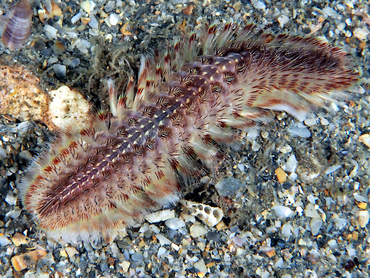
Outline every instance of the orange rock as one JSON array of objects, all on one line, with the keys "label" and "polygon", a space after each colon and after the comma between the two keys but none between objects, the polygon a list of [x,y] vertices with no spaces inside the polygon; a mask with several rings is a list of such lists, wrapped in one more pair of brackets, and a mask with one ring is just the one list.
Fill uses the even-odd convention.
[{"label": "orange rock", "polygon": [[283,169],[279,168],[278,167],[275,171],[275,173],[279,182],[279,183],[283,183],[286,182],[287,178],[287,174],[285,173]]},{"label": "orange rock", "polygon": [[14,245],[18,246],[24,244],[28,244],[28,241],[26,236],[20,233],[16,233],[11,239],[14,244]]},{"label": "orange rock", "polygon": [[16,271],[20,271],[33,265],[37,263],[37,261],[45,257],[47,251],[39,249],[38,250],[34,250],[20,255],[17,255],[11,258],[11,262],[13,266]]}]

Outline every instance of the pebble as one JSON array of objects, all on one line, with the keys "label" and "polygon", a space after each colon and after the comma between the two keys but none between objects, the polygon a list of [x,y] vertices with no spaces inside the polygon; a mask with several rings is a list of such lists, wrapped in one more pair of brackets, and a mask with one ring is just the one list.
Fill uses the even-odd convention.
[{"label": "pebble", "polygon": [[359,137],[359,141],[361,142],[369,148],[370,148],[370,134],[364,134]]},{"label": "pebble", "polygon": [[84,0],[81,4],[81,7],[85,12],[89,14],[93,11],[95,7],[95,3],[92,1],[87,1],[89,0],[85,1]]},{"label": "pebble", "polygon": [[16,195],[13,194],[15,193],[9,192],[5,198],[5,200],[8,204],[13,206],[14,205],[17,203],[17,199],[18,199]]},{"label": "pebble", "polygon": [[143,260],[143,256],[141,252],[137,252],[131,256],[131,259],[134,261],[138,262]]},{"label": "pebble", "polygon": [[54,28],[54,27],[48,24],[45,24],[44,27],[44,32],[47,37],[51,39],[57,39],[57,35],[58,29]]},{"label": "pebble", "polygon": [[15,246],[19,246],[23,244],[26,245],[28,244],[28,240],[26,236],[25,235],[20,233],[16,233],[11,239],[13,243]]},{"label": "pebble", "polygon": [[208,232],[206,228],[203,226],[199,224],[195,224],[197,223],[193,224],[190,228],[190,235],[194,238],[200,237],[204,235]]},{"label": "pebble", "polygon": [[1,147],[0,148],[0,159],[3,159],[7,157],[6,150]]},{"label": "pebble", "polygon": [[169,220],[167,219],[175,218],[175,211],[173,210],[168,210],[169,209],[165,210],[157,211],[156,212],[148,214],[144,216],[145,220],[149,222],[150,223],[156,223],[162,221]]},{"label": "pebble", "polygon": [[254,140],[252,143],[252,147],[251,145],[252,150],[256,152],[259,151],[260,147],[261,149],[261,146],[258,142]]},{"label": "pebble", "polygon": [[60,79],[61,79],[65,78],[66,74],[66,66],[64,65],[58,64],[54,64],[53,67],[53,69],[57,78]]},{"label": "pebble", "polygon": [[70,256],[70,258],[76,255],[76,254],[80,254],[79,253],[76,248],[72,247],[66,247],[65,250],[68,255],[69,258]]},{"label": "pebble", "polygon": [[313,126],[317,124],[317,120],[314,118],[309,118],[304,121],[305,125],[309,126]]},{"label": "pebble", "polygon": [[366,27],[362,27],[364,28],[358,28],[354,29],[353,34],[354,36],[360,40],[365,41],[367,38],[370,32],[369,31]]},{"label": "pebble", "polygon": [[56,57],[52,57],[48,59],[47,62],[48,66],[52,65],[58,62],[58,58]]},{"label": "pebble", "polygon": [[296,124],[292,124],[288,130],[287,130],[291,135],[304,138],[308,138],[311,137],[311,133],[309,129],[301,123],[294,123]]},{"label": "pebble", "polygon": [[114,13],[110,15],[109,19],[110,21],[110,25],[113,26],[117,25],[119,21],[120,18],[118,17],[120,16]]},{"label": "pebble", "polygon": [[99,27],[99,26],[98,22],[95,16],[91,15],[90,18],[91,19],[88,24],[92,29],[98,29]]},{"label": "pebble", "polygon": [[74,24],[79,20],[81,19],[82,15],[80,12],[78,13],[71,18],[71,23]]},{"label": "pebble", "polygon": [[324,222],[320,219],[316,218],[312,218],[310,224],[311,232],[313,236],[314,236],[318,235],[319,231],[320,230],[323,223]]},{"label": "pebble", "polygon": [[158,242],[162,245],[169,245],[173,243],[169,240],[169,239],[164,236],[160,234],[158,234],[154,236],[160,241]]},{"label": "pebble", "polygon": [[19,155],[19,156],[21,159],[30,160],[34,157],[32,155],[28,150],[24,150],[20,152]]},{"label": "pebble", "polygon": [[177,218],[171,218],[165,221],[165,225],[169,228],[173,230],[177,230],[185,226],[185,222],[181,219]]},{"label": "pebble", "polygon": [[252,4],[256,9],[265,10],[266,6],[262,1],[252,0],[252,2],[251,0]]},{"label": "pebble", "polygon": [[[208,272],[207,269],[207,268],[203,259],[198,260],[195,264],[194,262],[194,267],[198,269],[200,273],[204,274]],[[199,277],[199,272],[198,275]]]},{"label": "pebble", "polygon": [[220,196],[224,197],[228,196],[229,197],[235,194],[238,190],[244,186],[239,179],[232,178],[230,177],[231,178],[226,178],[218,182],[217,183],[215,186]]},{"label": "pebble", "polygon": [[278,206],[274,206],[273,208],[276,214],[279,218],[284,219],[292,216],[294,213],[290,208],[285,206],[277,205]]},{"label": "pebble", "polygon": [[130,266],[130,262],[128,261],[124,261],[120,263],[119,264],[119,265],[125,273],[126,272],[128,271]]},{"label": "pebble", "polygon": [[321,10],[328,16],[334,18],[339,18],[340,16],[333,8],[329,7],[326,7]]},{"label": "pebble", "polygon": [[365,228],[366,226],[369,222],[369,212],[366,210],[360,210],[355,213],[355,216],[359,225],[361,228]]},{"label": "pebble", "polygon": [[167,249],[163,247],[160,247],[158,251],[157,255],[159,258],[162,254],[163,256],[167,251]]},{"label": "pebble", "polygon": [[316,218],[317,219],[321,219],[321,218],[316,209],[314,204],[310,203],[306,206],[305,211],[305,213],[306,217]]},{"label": "pebble", "polygon": [[298,162],[294,154],[292,154],[288,159],[285,165],[284,166],[285,171],[289,173],[294,173],[298,165]]},{"label": "pebble", "polygon": [[329,125],[329,121],[326,119],[322,117],[321,119],[320,117],[320,123],[324,126],[325,126]]},{"label": "pebble", "polygon": [[283,28],[285,24],[289,22],[290,18],[289,17],[285,15],[282,15],[277,18],[277,19],[279,23],[281,28]]},{"label": "pebble", "polygon": [[1,247],[11,244],[11,242],[8,238],[7,236],[0,234],[0,247]]},{"label": "pebble", "polygon": [[342,168],[342,165],[341,164],[338,164],[328,167],[326,171],[325,172],[326,175],[328,175],[336,171],[341,168]]},{"label": "pebble", "polygon": [[29,267],[32,265],[37,263],[37,261],[45,257],[46,255],[46,251],[44,250],[39,249],[37,250],[29,251],[29,252],[19,255],[14,256],[11,258],[11,262],[13,266],[16,271],[20,271]]},{"label": "pebble", "polygon": [[279,182],[279,183],[283,184],[282,183],[286,182],[287,178],[287,175],[282,168],[277,168],[275,171],[275,173]]}]

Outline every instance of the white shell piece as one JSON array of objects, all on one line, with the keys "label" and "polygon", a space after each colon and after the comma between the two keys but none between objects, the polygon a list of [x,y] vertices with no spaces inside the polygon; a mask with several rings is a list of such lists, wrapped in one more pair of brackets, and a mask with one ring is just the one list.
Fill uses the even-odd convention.
[{"label": "white shell piece", "polygon": [[223,215],[223,211],[220,208],[214,207],[200,203],[189,201],[182,201],[182,204],[188,212],[192,215],[197,217],[209,226],[214,226],[219,223],[222,219],[224,214]]}]

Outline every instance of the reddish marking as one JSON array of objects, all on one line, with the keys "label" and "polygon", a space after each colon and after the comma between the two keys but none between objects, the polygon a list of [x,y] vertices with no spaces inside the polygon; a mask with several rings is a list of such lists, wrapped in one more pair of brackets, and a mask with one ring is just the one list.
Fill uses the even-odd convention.
[{"label": "reddish marking", "polygon": [[59,164],[61,161],[62,160],[58,157],[56,157],[52,160],[52,164],[55,165]]},{"label": "reddish marking", "polygon": [[77,142],[74,141],[70,143],[69,148],[71,150],[76,149],[78,146]]},{"label": "reddish marking", "polygon": [[144,89],[143,87],[139,87],[137,91],[137,95],[141,95],[143,93]]},{"label": "reddish marking", "polygon": [[118,101],[118,107],[122,107],[125,108],[126,106],[127,97],[120,97]]},{"label": "reddish marking", "polygon": [[156,76],[158,77],[162,76],[163,71],[162,68],[161,69],[160,67],[156,69]]},{"label": "reddish marking", "polygon": [[177,42],[174,46],[174,50],[177,54],[179,52],[181,44],[179,43],[181,42]]},{"label": "reddish marking", "polygon": [[[39,175],[35,178],[34,183],[35,185],[40,183],[40,182],[45,180],[45,178],[43,176]],[[34,186],[33,184],[31,187]]]},{"label": "reddish marking", "polygon": [[65,157],[69,155],[70,154],[70,150],[65,148],[66,149],[62,149],[61,152],[60,151],[62,157]]},{"label": "reddish marking", "polygon": [[214,25],[210,27],[208,31],[208,34],[215,34],[217,30],[217,27]]},{"label": "reddish marking", "polygon": [[197,37],[195,33],[194,33],[190,36],[189,40],[189,44],[190,44],[195,41],[196,41]]},{"label": "reddish marking", "polygon": [[179,161],[173,158],[169,160],[171,167],[173,170],[178,170],[180,168],[180,164]]},{"label": "reddish marking", "polygon": [[51,166],[46,166],[48,167],[44,168],[44,171],[49,173],[53,171],[54,168]]},{"label": "reddish marking", "polygon": [[160,180],[164,178],[165,178],[165,173],[164,175],[163,171],[160,170],[155,173],[157,179]]}]

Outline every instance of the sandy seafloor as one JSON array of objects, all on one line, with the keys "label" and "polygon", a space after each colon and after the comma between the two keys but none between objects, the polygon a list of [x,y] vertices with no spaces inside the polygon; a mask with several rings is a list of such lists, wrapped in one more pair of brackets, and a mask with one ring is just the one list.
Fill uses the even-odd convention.
[{"label": "sandy seafloor", "polygon": [[[283,113],[277,113],[273,122],[228,149],[231,158],[222,163],[218,171],[202,179],[197,188],[188,189],[185,199],[221,208],[224,213],[223,223],[211,228],[198,218],[189,218],[181,228],[181,205],[169,207],[175,214],[175,220],[150,223],[146,221],[126,230],[110,245],[89,244],[61,245],[47,238],[43,232],[39,231],[31,216],[23,210],[16,186],[31,157],[35,156],[52,136],[43,123],[28,123],[6,116],[0,117],[0,277],[285,277],[368,277],[370,261],[369,210],[369,148],[359,141],[360,136],[370,132],[369,105],[369,50],[370,10],[368,1],[296,1],[124,1],[93,0],[95,6],[89,14],[82,10],[80,1],[62,1],[58,4],[63,10],[64,19],[61,27],[54,18],[43,24],[36,14],[33,18],[32,35],[24,47],[13,52],[0,48],[2,59],[24,65],[41,78],[43,89],[50,90],[64,84],[72,86],[97,106],[105,107],[107,93],[103,86],[108,77],[113,77],[116,83],[125,82],[128,71],[137,74],[141,52],[147,54],[181,36],[182,32],[189,32],[207,22],[235,21],[240,23],[253,22],[273,32],[317,37],[342,48],[353,56],[353,66],[359,72],[361,80],[351,91],[352,98],[346,102],[311,114],[308,120],[300,124],[293,118]],[[26,256],[22,257],[28,267],[21,271],[15,271],[11,261],[12,257],[35,250],[46,250],[46,255],[37,262]],[[280,184],[275,173],[276,168],[282,168],[290,176],[286,182]],[[53,64],[66,65],[67,75],[56,76]],[[79,20],[72,24],[70,19],[79,12],[92,23],[86,25]],[[25,235],[25,244],[16,246],[17,232]],[[31,1],[35,12],[49,2]],[[118,14],[120,23],[109,27],[107,23],[114,23],[115,17],[111,14]],[[126,23],[126,36],[121,35],[120,28]]]}]

